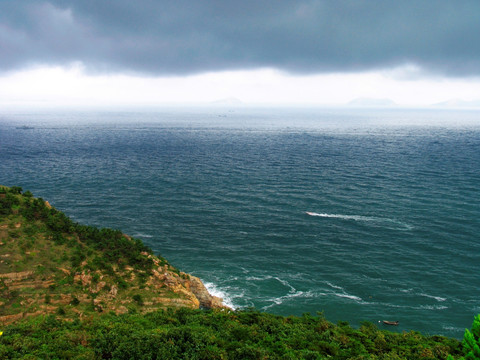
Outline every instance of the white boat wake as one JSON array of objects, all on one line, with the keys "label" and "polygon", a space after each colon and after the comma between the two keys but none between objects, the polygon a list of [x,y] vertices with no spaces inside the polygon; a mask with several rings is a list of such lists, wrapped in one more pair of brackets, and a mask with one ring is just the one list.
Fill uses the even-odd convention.
[{"label": "white boat wake", "polygon": [[396,220],[387,218],[373,217],[359,215],[355,215],[333,214],[324,213],[308,212],[307,210],[306,214],[310,216],[320,217],[327,218],[335,218],[339,219],[366,222],[371,222],[378,226],[391,227],[391,223],[395,225],[395,229],[402,230],[410,230],[413,228],[412,226]]}]

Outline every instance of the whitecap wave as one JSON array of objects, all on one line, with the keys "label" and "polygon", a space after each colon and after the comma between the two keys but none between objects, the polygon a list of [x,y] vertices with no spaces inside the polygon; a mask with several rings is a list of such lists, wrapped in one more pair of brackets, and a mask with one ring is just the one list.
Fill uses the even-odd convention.
[{"label": "whitecap wave", "polygon": [[360,215],[350,215],[336,214],[320,213],[310,212],[306,212],[308,215],[329,218],[337,218],[346,220],[365,221],[374,221],[378,219],[378,218],[362,216]]},{"label": "whitecap wave", "polygon": [[289,282],[278,277],[269,275],[266,275],[262,276],[252,276],[246,277],[246,280],[249,281],[260,281],[275,280],[279,282],[286,287],[290,289],[290,292],[295,292],[296,290]]},{"label": "whitecap wave", "polygon": [[333,284],[329,282],[327,282],[327,286],[328,285],[333,288],[336,289],[344,291],[345,290],[341,287]]},{"label": "whitecap wave", "polygon": [[456,327],[443,325],[442,327],[443,329],[448,331],[457,332],[459,333],[465,331],[465,328]]},{"label": "whitecap wave", "polygon": [[357,301],[358,302],[362,302],[363,300],[361,298],[354,295],[347,294],[343,293],[334,293],[334,295],[338,297],[345,298]]},{"label": "whitecap wave", "polygon": [[339,290],[339,292],[335,292],[335,291],[332,293],[333,295],[338,297],[350,299],[359,302],[364,302],[362,298],[359,297],[348,293],[343,287],[336,285],[333,284],[329,282],[326,282],[327,285],[336,290]]},{"label": "whitecap wave", "polygon": [[406,309],[421,310],[441,310],[448,309],[448,306],[442,305],[417,305],[419,306],[411,305],[404,305],[389,303],[387,302],[383,303],[377,302],[373,302],[369,304],[376,305],[380,305],[385,307],[396,308]]},{"label": "whitecap wave", "polygon": [[418,295],[425,297],[434,299],[440,302],[446,301],[447,299],[442,297],[436,296],[431,295],[423,293],[421,293]]},{"label": "whitecap wave", "polygon": [[133,234],[133,237],[136,238],[151,238],[154,236],[152,235],[147,234],[136,232],[138,233]]},{"label": "whitecap wave", "polygon": [[304,292],[302,291],[292,291],[287,294],[283,296],[278,297],[267,300],[272,302],[272,303],[261,308],[264,311],[274,306],[283,304],[286,301],[293,298],[302,297],[309,297],[313,296],[311,291]]},{"label": "whitecap wave", "polygon": [[425,297],[426,298],[433,299],[439,302],[443,302],[447,300],[446,298],[438,296],[431,295],[421,292],[419,292],[417,293],[414,288],[410,288],[406,289],[399,289],[397,290],[403,293],[410,294],[413,296]]},{"label": "whitecap wave", "polygon": [[266,276],[252,276],[246,277],[246,280],[249,281],[263,281],[268,280],[273,278],[273,277],[269,275],[264,275]]},{"label": "whitecap wave", "polygon": [[448,309],[448,306],[438,305],[423,305],[419,306],[419,309],[434,310],[441,310]]},{"label": "whitecap wave", "polygon": [[291,292],[295,292],[296,290],[292,285],[288,283],[288,281],[280,279],[281,278],[275,277],[273,278],[278,281],[283,285],[289,288]]},{"label": "whitecap wave", "polygon": [[284,286],[290,289],[288,293],[282,296],[267,299],[271,304],[262,307],[261,309],[265,311],[266,310],[274,306],[279,305],[290,299],[300,297],[311,297],[315,295],[310,291],[304,291],[298,290],[294,287],[287,281],[278,277],[274,277],[268,275],[261,278],[255,278],[259,280],[264,280],[273,279],[279,282]]}]

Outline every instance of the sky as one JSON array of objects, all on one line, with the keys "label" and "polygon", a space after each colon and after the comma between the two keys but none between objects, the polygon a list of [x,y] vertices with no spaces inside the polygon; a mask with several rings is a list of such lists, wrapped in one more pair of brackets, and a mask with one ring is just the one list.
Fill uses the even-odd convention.
[{"label": "sky", "polygon": [[157,106],[173,104],[211,104],[222,99],[237,99],[246,104],[287,105],[341,105],[358,98],[389,99],[400,106],[424,106],[456,99],[480,101],[480,1],[411,0],[251,0],[234,1],[228,0],[156,0],[61,0],[0,0],[0,106]]}]

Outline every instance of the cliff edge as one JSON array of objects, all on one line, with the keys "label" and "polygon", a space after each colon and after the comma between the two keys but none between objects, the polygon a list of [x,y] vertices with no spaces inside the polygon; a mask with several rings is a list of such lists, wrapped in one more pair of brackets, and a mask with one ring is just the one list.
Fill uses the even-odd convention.
[{"label": "cliff edge", "polygon": [[71,318],[88,316],[107,312],[124,313],[145,313],[159,309],[176,307],[228,309],[219,297],[211,296],[200,279],[180,271],[169,264],[167,260],[155,254],[139,240],[112,229],[100,229],[75,223],[44,200],[35,198],[30,192],[23,192],[21,188],[0,186],[0,324],[7,324],[26,317],[54,313]]}]

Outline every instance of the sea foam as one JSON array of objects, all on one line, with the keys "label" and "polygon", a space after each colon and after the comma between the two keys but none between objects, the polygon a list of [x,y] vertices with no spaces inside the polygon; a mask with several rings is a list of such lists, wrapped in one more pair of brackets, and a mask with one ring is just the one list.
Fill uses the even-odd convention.
[{"label": "sea foam", "polygon": [[363,302],[363,299],[357,296],[347,293],[345,289],[343,287],[335,285],[329,282],[326,282],[327,285],[334,289],[339,290],[339,292],[334,291],[333,294],[333,295],[337,297],[344,298],[356,301],[357,302]]},{"label": "sea foam", "polygon": [[225,290],[219,288],[216,284],[209,282],[204,282],[204,284],[209,293],[212,295],[223,299],[223,304],[228,307],[234,310],[238,307],[236,306],[235,306],[233,302],[233,298],[229,296]]}]

